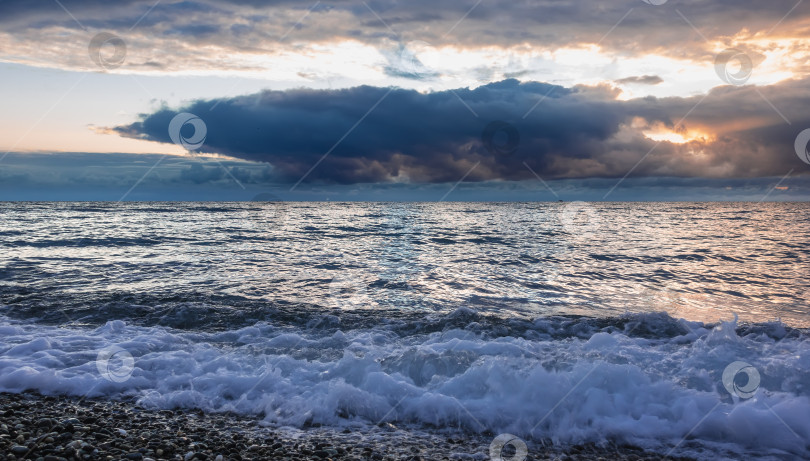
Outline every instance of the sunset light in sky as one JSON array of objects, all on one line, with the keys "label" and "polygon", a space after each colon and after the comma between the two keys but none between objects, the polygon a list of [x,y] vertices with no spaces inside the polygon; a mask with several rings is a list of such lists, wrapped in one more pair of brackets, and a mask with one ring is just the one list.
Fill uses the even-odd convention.
[{"label": "sunset light in sky", "polygon": [[[657,177],[709,178],[719,182],[744,178],[769,184],[791,171],[792,194],[803,192],[809,168],[791,148],[799,132],[810,125],[806,109],[810,91],[810,6],[797,2],[623,1],[592,5],[557,2],[347,2],[275,2],[272,7],[249,1],[203,0],[189,2],[125,0],[112,7],[101,1],[11,1],[0,4],[0,95],[3,99],[0,149],[16,160],[6,162],[6,171],[19,181],[46,166],[25,160],[24,152],[83,156],[74,163],[88,162],[87,153],[108,154],[131,167],[133,154],[165,154],[177,160],[193,157],[156,123],[168,114],[194,109],[207,126],[208,138],[193,155],[204,168],[255,171],[242,179],[259,188],[282,188],[297,181],[337,190],[407,183],[417,186],[459,180],[471,164],[481,163],[464,181],[486,188],[490,181],[531,181],[535,176],[521,165],[525,160],[540,177],[553,181],[628,177],[631,183]],[[491,120],[505,120],[520,132],[520,158],[493,158],[480,143],[480,132]],[[236,185],[228,176],[212,174],[177,188],[208,184],[220,192]],[[380,105],[310,173],[301,178],[379,99]],[[62,170],[47,184],[58,189],[81,180]],[[383,127],[397,128],[384,139],[369,132]],[[161,183],[159,170],[144,185]],[[38,171],[26,184],[46,179]],[[250,128],[250,139],[233,137]]]}]

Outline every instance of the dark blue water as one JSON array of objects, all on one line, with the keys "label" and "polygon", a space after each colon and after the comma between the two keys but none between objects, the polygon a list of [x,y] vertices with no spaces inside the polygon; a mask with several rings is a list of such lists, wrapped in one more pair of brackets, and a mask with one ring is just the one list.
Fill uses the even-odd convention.
[{"label": "dark blue water", "polygon": [[[746,453],[783,459],[810,454],[810,345],[805,328],[810,325],[810,204],[697,203],[256,203],[0,203],[0,390],[137,399],[141,404],[160,408],[189,407],[250,414],[270,424],[303,427],[311,424],[362,427],[384,421],[428,431],[508,432],[528,440],[558,443],[622,441],[661,451],[709,457]],[[759,373],[749,393],[744,382],[724,381],[724,372],[741,373],[735,362],[744,362]]]},{"label": "dark blue water", "polygon": [[[758,322],[779,318],[793,326],[806,326],[810,320],[810,241],[808,204],[563,204],[422,203],[418,204],[348,203],[8,203],[0,205],[0,233],[3,258],[0,276],[0,301],[25,318],[39,317],[52,322],[105,322],[109,317],[102,309],[132,313],[131,321],[154,324],[162,308],[198,303],[237,308],[259,314],[269,308],[392,310],[399,312],[448,312],[463,306],[484,313],[525,317],[572,313],[599,317],[658,310],[691,320],[714,321],[738,314],[742,320]],[[220,322],[215,318],[197,318],[199,325]]]}]

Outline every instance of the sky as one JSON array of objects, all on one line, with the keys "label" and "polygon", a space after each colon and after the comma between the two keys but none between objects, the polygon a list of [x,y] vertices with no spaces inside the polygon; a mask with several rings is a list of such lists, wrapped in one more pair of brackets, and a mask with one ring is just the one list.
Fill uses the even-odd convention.
[{"label": "sky", "polygon": [[0,0],[0,200],[247,200],[271,197],[283,200],[489,200],[496,201],[571,200],[687,200],[810,200],[810,3],[799,0],[618,0],[598,3],[549,0],[357,1],[221,0]]}]

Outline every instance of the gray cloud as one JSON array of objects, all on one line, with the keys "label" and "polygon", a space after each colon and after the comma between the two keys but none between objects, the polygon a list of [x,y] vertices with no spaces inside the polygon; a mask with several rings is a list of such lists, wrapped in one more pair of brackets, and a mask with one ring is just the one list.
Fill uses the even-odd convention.
[{"label": "gray cloud", "polygon": [[[523,163],[547,178],[623,177],[643,156],[644,160],[633,171],[632,176],[715,177],[719,178],[773,176],[803,166],[792,150],[798,126],[810,126],[810,117],[805,110],[810,99],[810,81],[803,80],[770,87],[721,87],[704,96],[685,98],[645,98],[627,101],[615,100],[617,90],[606,87],[565,88],[542,83],[507,80],[472,89],[421,93],[412,90],[379,88],[366,86],[340,90],[305,90],[273,91],[227,99],[197,101],[181,109],[203,118],[209,132],[203,149],[247,160],[270,163],[278,181],[296,182],[329,151],[329,155],[307,176],[305,181],[342,184],[384,182],[455,182],[478,163],[466,178],[470,181],[531,179],[532,175]],[[165,107],[132,124],[113,129],[123,136],[170,143],[167,126],[177,112]],[[494,119],[513,125],[521,137],[516,153],[504,156],[488,151],[481,138],[485,126]],[[661,130],[709,135],[684,144],[657,143],[645,136],[643,132]],[[771,107],[771,103],[795,123],[788,126]],[[364,114],[380,100],[379,105],[363,120]],[[675,125],[688,114],[685,123]]]},{"label": "gray cloud", "polygon": [[[599,200],[618,180],[609,178],[546,180],[556,195],[534,178],[523,181],[464,182],[454,187],[455,183],[421,184],[388,183],[302,187],[290,194],[288,185],[274,184],[265,166],[230,160],[221,161],[247,188],[242,188],[229,178],[218,164],[210,160],[168,156],[127,195],[126,200],[191,200],[246,201],[262,194],[289,200],[339,200],[432,201],[440,199],[453,187],[453,192],[447,199],[466,201],[556,201],[558,197],[567,200]],[[4,160],[0,175],[0,200],[88,200],[117,201],[163,156],[142,154],[42,153],[10,153]],[[788,177],[711,179],[707,178],[629,178],[610,196],[611,200],[643,201],[648,200],[747,200],[758,201],[767,195],[768,200],[807,200],[810,195],[810,175]],[[781,181],[782,187],[776,191],[772,187]]]},{"label": "gray cloud", "polygon": [[652,85],[656,85],[662,83],[664,80],[660,77],[656,75],[645,75],[641,76],[633,76],[620,79],[614,81],[619,84],[629,84]]},{"label": "gray cloud", "polygon": [[[713,59],[714,49],[705,40],[732,43],[736,37],[769,32],[772,39],[784,36],[807,37],[810,29],[801,26],[810,14],[810,4],[802,3],[780,22],[796,3],[792,0],[757,1],[751,0],[688,0],[654,6],[635,0],[599,3],[540,0],[531,2],[487,1],[470,10],[475,2],[454,2],[378,0],[367,2],[383,22],[361,3],[345,0],[319,4],[300,22],[301,18],[314,4],[297,1],[205,0],[163,1],[145,16],[154,3],[150,0],[118,0],[114,6],[103,0],[64,0],[63,4],[83,24],[91,30],[111,30],[131,42],[134,59],[127,65],[136,66],[138,62],[158,63],[166,68],[179,61],[188,67],[195,64],[189,50],[207,44],[245,52],[274,52],[299,42],[333,42],[339,39],[354,39],[388,50],[392,43],[404,44],[411,40],[423,40],[435,46],[448,45],[464,47],[531,45],[550,49],[577,43],[593,43],[631,55],[647,53],[706,61]],[[31,46],[54,35],[43,35],[43,31],[51,27],[79,29],[74,20],[53,2],[46,0],[7,0],[0,3],[0,22],[4,30]],[[743,49],[757,62],[763,59],[762,49]],[[675,12],[676,7],[697,28],[697,32]],[[50,48],[49,42],[37,47],[44,53]],[[140,19],[137,30],[129,30]]]},{"label": "gray cloud", "polygon": [[[230,176],[232,175],[245,185],[267,185],[271,177],[269,165],[234,160],[219,160],[150,154],[96,153],[9,153],[3,160],[3,167],[0,176],[4,187],[72,188],[91,185],[99,190],[107,190],[107,199],[115,199],[143,177],[141,182],[144,186],[165,185],[174,185],[180,188],[187,186],[204,184],[211,186],[230,188],[238,187]],[[155,164],[160,165],[150,175],[143,176]]]}]

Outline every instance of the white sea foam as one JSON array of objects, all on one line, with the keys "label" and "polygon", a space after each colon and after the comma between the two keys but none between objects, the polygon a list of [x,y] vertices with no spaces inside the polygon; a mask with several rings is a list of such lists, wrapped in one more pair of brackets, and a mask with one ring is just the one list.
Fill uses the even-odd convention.
[{"label": "white sea foam", "polygon": [[[561,444],[589,442],[622,441],[661,451],[715,458],[719,450],[760,455],[810,457],[810,342],[799,335],[778,339],[764,333],[736,334],[733,321],[709,328],[694,324],[689,335],[644,338],[613,331],[552,339],[554,327],[541,319],[534,323],[548,335],[501,336],[472,333],[469,328],[401,336],[389,328],[328,330],[294,329],[262,323],[238,330],[219,332],[187,332],[156,327],[138,327],[116,320],[96,329],[66,328],[21,324],[0,317],[0,390],[18,392],[25,390],[93,397],[134,397],[143,405],[159,408],[190,407],[257,415],[268,423],[300,427],[312,422],[325,425],[372,424],[382,421],[516,435],[527,440],[549,440]],[[762,380],[754,396],[745,400],[728,393],[722,381],[723,368],[735,361],[748,362],[758,370]],[[105,378],[96,363],[101,350],[117,345],[135,359],[130,378],[120,381]],[[125,366],[126,362],[111,360],[107,367]]]}]

